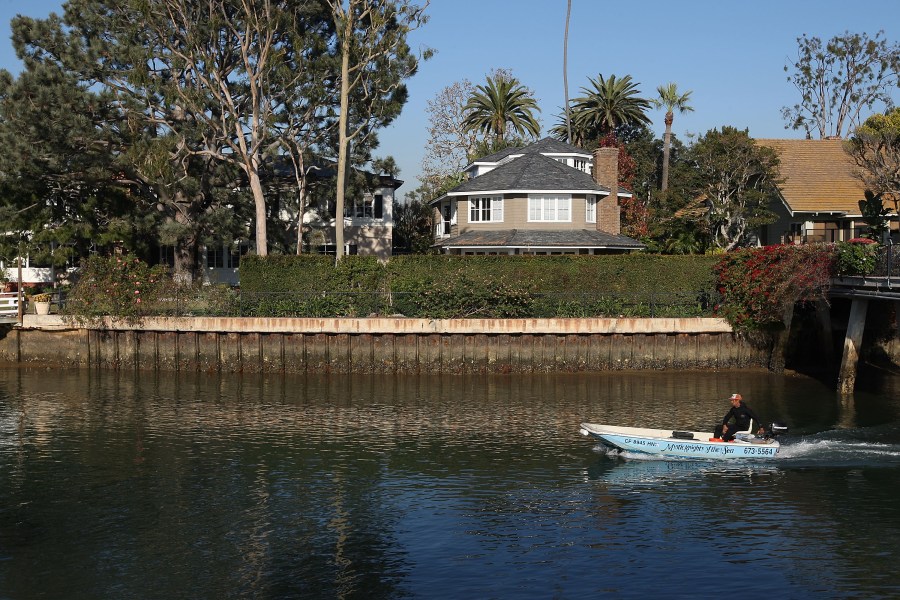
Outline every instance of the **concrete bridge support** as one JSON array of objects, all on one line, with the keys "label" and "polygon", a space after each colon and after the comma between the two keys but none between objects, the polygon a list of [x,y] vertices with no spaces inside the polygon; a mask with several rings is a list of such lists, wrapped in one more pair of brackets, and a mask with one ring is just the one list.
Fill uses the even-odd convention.
[{"label": "concrete bridge support", "polygon": [[868,298],[854,298],[852,302],[848,326],[844,344],[843,353],[838,382],[839,390],[842,395],[850,395],[854,391],[857,368],[864,330],[868,305]]}]

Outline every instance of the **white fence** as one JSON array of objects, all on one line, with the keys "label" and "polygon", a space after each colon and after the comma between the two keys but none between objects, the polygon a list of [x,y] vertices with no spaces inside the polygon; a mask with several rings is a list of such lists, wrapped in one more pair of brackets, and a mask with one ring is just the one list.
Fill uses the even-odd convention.
[{"label": "white fence", "polygon": [[0,318],[4,317],[17,316],[18,312],[18,300],[17,293],[0,293]]}]

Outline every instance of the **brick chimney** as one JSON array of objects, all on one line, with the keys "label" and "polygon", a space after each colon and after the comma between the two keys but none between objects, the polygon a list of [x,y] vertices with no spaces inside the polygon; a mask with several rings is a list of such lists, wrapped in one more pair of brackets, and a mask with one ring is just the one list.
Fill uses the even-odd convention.
[{"label": "brick chimney", "polygon": [[593,177],[597,183],[612,190],[608,196],[601,196],[597,205],[596,229],[607,233],[620,234],[620,208],[617,201],[618,187],[618,161],[619,149],[614,147],[602,147],[595,150],[593,156]]}]

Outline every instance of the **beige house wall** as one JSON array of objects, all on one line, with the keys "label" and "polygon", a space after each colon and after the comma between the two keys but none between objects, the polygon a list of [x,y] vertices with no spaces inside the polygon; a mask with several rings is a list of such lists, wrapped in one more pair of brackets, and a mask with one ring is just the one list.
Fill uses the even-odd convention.
[{"label": "beige house wall", "polygon": [[[355,226],[345,227],[344,234],[345,244],[356,244],[358,255],[374,255],[380,260],[389,260],[392,254],[392,227],[380,225],[369,225],[365,226]],[[335,244],[334,229],[324,229],[325,244]]]},{"label": "beige house wall", "polygon": [[[460,234],[469,231],[482,231],[511,229],[558,230],[585,229],[596,229],[596,222],[587,223],[585,219],[586,207],[586,194],[572,195],[571,210],[571,222],[549,222],[545,221],[533,222],[528,221],[528,195],[503,194],[503,210],[504,216],[502,222],[470,222],[470,203],[468,198],[459,198],[457,220]],[[604,196],[597,196],[598,201]]]}]

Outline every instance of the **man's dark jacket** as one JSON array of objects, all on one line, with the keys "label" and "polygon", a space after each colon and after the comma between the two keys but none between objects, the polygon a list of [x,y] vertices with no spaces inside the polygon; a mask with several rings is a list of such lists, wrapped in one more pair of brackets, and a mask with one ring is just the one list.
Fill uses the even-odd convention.
[{"label": "man's dark jacket", "polygon": [[[734,419],[736,431],[747,431],[750,427],[751,418],[757,427],[762,427],[762,423],[753,410],[742,401],[740,401],[737,407],[733,406],[725,416],[722,421],[723,425],[728,423],[730,419]],[[729,426],[729,432],[733,429]]]}]

